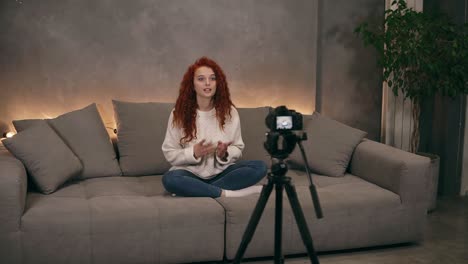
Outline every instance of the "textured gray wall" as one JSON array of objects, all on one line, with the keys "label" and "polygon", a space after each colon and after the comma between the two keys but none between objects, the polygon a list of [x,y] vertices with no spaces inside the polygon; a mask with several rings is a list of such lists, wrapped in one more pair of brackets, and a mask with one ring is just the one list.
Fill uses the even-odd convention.
[{"label": "textured gray wall", "polygon": [[79,108],[92,102],[97,102],[106,119],[112,119],[111,99],[139,101],[175,101],[180,80],[187,66],[200,56],[206,55],[218,61],[227,74],[234,102],[239,106],[254,106],[287,104],[309,113],[314,110],[315,78],[316,25],[312,20],[315,2],[306,0],[290,1],[246,0],[242,1],[216,0],[155,1],[151,0],[61,0],[21,1],[7,0],[1,2],[0,67],[1,99],[0,116],[9,123],[10,119],[55,116],[68,110]]},{"label": "textured gray wall", "polygon": [[317,110],[330,117],[352,126],[368,132],[368,138],[380,141],[382,90],[382,70],[376,65],[376,55],[372,47],[364,47],[363,43],[353,32],[355,27],[365,20],[370,20],[376,23],[383,23],[383,18],[385,6],[385,0],[328,0],[321,1],[319,13],[319,33],[317,87]]},{"label": "textured gray wall", "polygon": [[[304,113],[311,113],[315,108],[317,91],[323,113],[346,123],[368,131],[371,138],[378,139],[380,123],[380,80],[375,73],[375,62],[369,49],[363,49],[352,31],[354,26],[350,24],[367,17],[384,5],[384,0],[329,1],[309,0],[131,0],[1,0],[0,8],[0,126],[10,125],[12,119],[53,117],[68,111],[80,108],[95,101],[98,105],[107,125],[113,125],[112,99],[135,101],[175,101],[180,80],[187,66],[200,56],[206,55],[218,61],[227,74],[234,102],[237,106],[244,107],[285,104]],[[317,6],[321,7],[323,28],[318,25]],[[316,80],[317,64],[320,68],[320,78]],[[321,43],[321,48],[317,49],[317,43]],[[318,35],[317,27],[323,32]]]}]

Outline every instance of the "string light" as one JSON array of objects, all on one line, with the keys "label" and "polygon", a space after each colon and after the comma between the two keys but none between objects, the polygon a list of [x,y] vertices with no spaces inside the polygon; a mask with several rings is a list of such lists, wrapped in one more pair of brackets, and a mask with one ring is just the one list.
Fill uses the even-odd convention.
[{"label": "string light", "polygon": [[14,132],[8,131],[10,132],[6,132],[2,134],[2,137],[5,138],[9,138],[13,137],[16,133]]}]

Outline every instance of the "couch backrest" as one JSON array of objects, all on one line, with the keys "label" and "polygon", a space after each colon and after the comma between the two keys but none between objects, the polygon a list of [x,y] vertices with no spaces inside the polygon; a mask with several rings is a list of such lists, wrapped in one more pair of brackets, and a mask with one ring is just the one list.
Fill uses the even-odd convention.
[{"label": "couch backrest", "polygon": [[[113,101],[115,117],[117,125],[117,147],[119,155],[120,164],[123,175],[132,176],[143,175],[162,174],[170,168],[170,164],[166,160],[162,152],[161,148],[165,135],[169,116],[175,104],[153,102],[143,103],[136,103],[117,101]],[[242,160],[262,160],[269,164],[269,158],[268,153],[264,150],[263,145],[266,129],[264,120],[269,111],[269,107],[260,107],[258,108],[239,108],[238,111],[240,116],[241,122],[242,137],[246,146],[243,152]]]},{"label": "couch backrest", "polygon": [[166,160],[162,152],[161,147],[164,140],[169,116],[173,108],[174,104],[168,103],[148,102],[142,103],[124,102],[113,100],[114,111],[114,115],[117,126],[117,144],[118,148],[120,165],[123,175],[134,176],[162,174],[170,168],[170,164]]},{"label": "couch backrest", "polygon": [[265,162],[269,167],[270,163],[270,157],[268,153],[263,146],[266,138],[265,134],[268,130],[265,124],[265,117],[268,115],[270,107],[259,107],[257,108],[238,108],[240,118],[242,135],[243,140],[245,144],[241,160],[261,160]]}]

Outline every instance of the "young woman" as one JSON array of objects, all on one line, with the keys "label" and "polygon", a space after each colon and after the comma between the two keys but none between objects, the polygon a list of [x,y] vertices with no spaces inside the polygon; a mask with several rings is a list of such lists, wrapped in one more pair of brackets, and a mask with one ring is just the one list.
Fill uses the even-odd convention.
[{"label": "young woman", "polygon": [[208,197],[237,197],[261,192],[261,186],[253,186],[266,175],[267,169],[266,164],[261,161],[237,161],[241,156],[244,145],[241,135],[239,115],[231,100],[225,74],[218,64],[209,58],[202,57],[188,68],[182,80],[176,105],[169,118],[165,139],[162,146],[163,153],[168,161],[172,164],[172,168],[163,176],[163,184],[167,191],[179,196]]}]

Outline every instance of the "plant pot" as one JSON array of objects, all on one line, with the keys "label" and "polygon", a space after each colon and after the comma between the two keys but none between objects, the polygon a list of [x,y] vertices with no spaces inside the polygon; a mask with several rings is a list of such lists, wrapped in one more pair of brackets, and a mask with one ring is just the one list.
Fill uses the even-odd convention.
[{"label": "plant pot", "polygon": [[428,202],[428,206],[427,211],[430,212],[434,211],[436,208],[437,199],[438,185],[439,172],[440,164],[440,157],[437,155],[431,153],[417,152],[416,154],[426,157],[430,158],[430,165],[429,169],[427,173],[429,179],[427,183],[428,185],[426,189],[428,190],[428,197],[427,195]]}]

